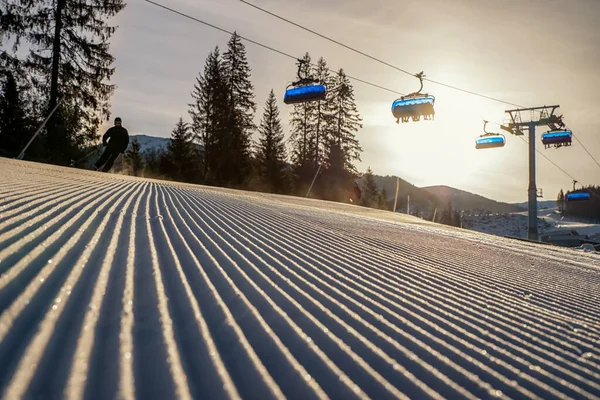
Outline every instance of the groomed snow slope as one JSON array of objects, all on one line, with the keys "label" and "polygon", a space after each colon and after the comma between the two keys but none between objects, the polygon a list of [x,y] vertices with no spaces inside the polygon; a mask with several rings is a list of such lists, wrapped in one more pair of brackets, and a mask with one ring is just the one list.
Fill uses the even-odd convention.
[{"label": "groomed snow slope", "polygon": [[409,217],[349,205],[164,182],[0,159],[0,388],[3,398],[138,398],[142,399],[229,398],[263,399],[280,398],[470,398],[600,398],[600,256],[513,240],[431,224]]}]

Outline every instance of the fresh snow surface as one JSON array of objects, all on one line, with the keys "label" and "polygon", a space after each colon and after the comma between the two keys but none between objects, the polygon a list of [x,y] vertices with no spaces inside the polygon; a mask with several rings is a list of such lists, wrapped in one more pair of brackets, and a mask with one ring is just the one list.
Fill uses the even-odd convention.
[{"label": "fresh snow surface", "polygon": [[591,238],[597,238],[600,243],[600,223],[594,223],[588,222],[575,218],[564,217],[557,209],[552,209],[548,210],[540,210],[539,216],[551,224],[553,230],[563,231],[574,230],[583,235],[587,235]]},{"label": "fresh snow surface", "polygon": [[[475,215],[466,216],[463,218],[464,228],[480,232],[485,233],[503,236],[510,236],[522,238],[527,238],[528,218],[527,211],[522,213]],[[588,235],[591,240],[598,240],[600,243],[600,224],[585,221],[575,218],[564,217],[556,208],[538,209],[538,231],[540,235],[546,232],[553,231],[567,231],[574,230],[583,235]]]},{"label": "fresh snow surface", "polygon": [[461,398],[600,399],[600,255],[541,245],[428,223],[413,217],[337,203],[157,181],[4,159],[0,159],[0,389],[3,398],[179,399],[366,398]]}]

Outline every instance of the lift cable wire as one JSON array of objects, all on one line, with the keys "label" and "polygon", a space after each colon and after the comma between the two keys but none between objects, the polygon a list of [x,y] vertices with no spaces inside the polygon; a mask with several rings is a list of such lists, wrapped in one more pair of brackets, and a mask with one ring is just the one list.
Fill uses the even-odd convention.
[{"label": "lift cable wire", "polygon": [[[536,152],[539,154],[549,162],[552,164],[566,175],[573,180],[579,181],[577,180],[569,173],[555,162],[548,157],[536,147]],[[528,140],[521,136],[517,136],[526,144],[528,144]],[[487,121],[497,125],[502,126],[503,124],[493,121]],[[599,198],[600,198],[600,196],[599,196],[593,192],[589,192],[591,193]]]},{"label": "lift cable wire", "polygon": [[[542,152],[536,147],[536,152],[539,154],[551,163],[560,170],[572,180],[574,180],[573,176],[549,158]],[[528,140],[521,136],[516,136],[519,138],[526,144],[528,144]],[[502,127],[503,124],[493,121],[487,121]]]},{"label": "lift cable wire", "polygon": [[[176,10],[151,0],[143,0],[146,2],[171,12],[205,25],[233,36],[233,32],[227,30],[201,20],[188,14]],[[238,35],[242,39],[248,42],[276,53],[292,59],[298,61],[298,57],[292,55],[283,51],[274,48],[251,39]],[[348,78],[367,85],[398,95],[402,96],[405,94],[383,86],[358,78],[346,74]],[[333,73],[339,72],[331,69],[327,69]],[[317,65],[313,64],[311,65],[315,66]]]},{"label": "lift cable wire", "polygon": [[[233,36],[233,32],[227,30],[199,19],[190,15],[176,10],[151,0],[142,0],[155,6],[207,26]],[[243,40],[276,53],[295,60],[298,60],[298,58],[290,54],[248,38],[238,35]],[[348,78],[367,85],[389,92],[403,96],[404,94],[392,89],[358,78],[346,74]],[[536,149],[536,151],[569,177],[571,180],[575,180],[572,175],[571,175],[543,154],[543,153]],[[490,98],[492,100],[519,107],[521,106],[503,101],[498,99]],[[391,66],[403,72],[407,72],[393,66]],[[336,73],[337,71],[329,69],[330,72]],[[473,92],[474,94],[485,97],[485,95],[480,95]],[[439,84],[451,87],[451,86],[439,83]],[[526,139],[520,138],[526,142],[527,143]],[[496,122],[493,123],[500,125]]]},{"label": "lift cable wire", "polygon": [[[410,75],[414,77],[416,75],[406,70],[363,52],[355,48],[340,42],[327,36],[290,20],[251,3],[245,0],[238,0],[241,2],[260,11],[315,35],[363,56],[400,72]],[[452,85],[447,84],[427,78],[423,78],[423,80],[442,86],[476,96],[501,103],[522,108],[527,108],[524,106],[520,105],[469,90],[460,88]],[[579,143],[596,164],[600,168],[600,162],[594,157],[577,137],[572,133],[573,136]]]},{"label": "lift cable wire", "polygon": [[[415,74],[375,57],[361,51],[357,49],[342,43],[325,35],[319,33],[274,13],[271,12],[244,0],[238,0],[241,2],[256,9],[272,16],[322,38],[345,48],[356,53],[387,66],[398,71],[409,75],[415,77]],[[485,95],[439,82],[424,77],[422,81],[426,81],[470,94],[505,104],[521,108],[525,108],[523,106]]]}]

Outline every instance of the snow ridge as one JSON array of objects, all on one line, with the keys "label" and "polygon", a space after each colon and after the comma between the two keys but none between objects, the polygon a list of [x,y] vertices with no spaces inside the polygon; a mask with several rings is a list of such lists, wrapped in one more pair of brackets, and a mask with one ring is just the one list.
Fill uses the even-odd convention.
[{"label": "snow ridge", "polygon": [[119,176],[0,158],[0,390],[2,398],[248,398],[264,399],[355,398],[399,399],[486,398],[600,398],[600,256],[523,242],[418,221],[412,217],[369,211],[356,206]]}]

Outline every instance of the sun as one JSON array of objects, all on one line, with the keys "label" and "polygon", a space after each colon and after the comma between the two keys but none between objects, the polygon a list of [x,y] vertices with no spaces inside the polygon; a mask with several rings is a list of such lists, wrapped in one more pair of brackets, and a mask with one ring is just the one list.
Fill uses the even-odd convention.
[{"label": "sun", "polygon": [[[368,133],[360,140],[365,150],[363,165],[367,163],[376,170],[380,168],[382,174],[396,174],[421,185],[445,185],[461,187],[488,187],[490,170],[499,170],[507,160],[507,153],[504,148],[490,149],[475,149],[475,141],[483,132],[483,119],[465,118],[464,106],[468,110],[470,105],[451,102],[436,104],[436,114],[433,121],[420,120],[397,124],[391,112],[391,104],[378,102],[366,107],[363,122]],[[493,116],[494,109],[489,114]],[[488,131],[494,131],[492,126]]]}]

